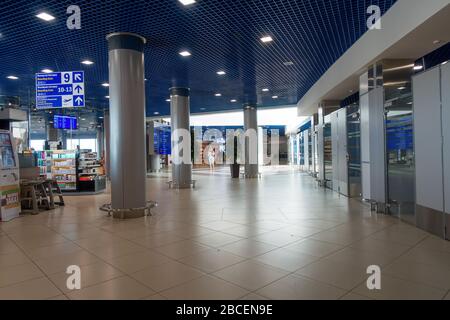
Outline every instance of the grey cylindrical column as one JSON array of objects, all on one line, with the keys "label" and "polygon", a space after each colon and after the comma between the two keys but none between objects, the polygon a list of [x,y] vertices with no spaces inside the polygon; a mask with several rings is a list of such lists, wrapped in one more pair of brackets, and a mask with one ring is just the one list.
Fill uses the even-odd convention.
[{"label": "grey cylindrical column", "polygon": [[190,188],[192,184],[192,162],[187,163],[182,161],[183,155],[187,157],[186,151],[188,154],[191,159],[191,142],[184,144],[183,154],[178,154],[174,152],[176,144],[180,142],[180,134],[174,134],[174,132],[180,132],[180,130],[186,130],[189,134],[190,138],[190,89],[175,87],[170,89],[171,103],[171,117],[172,139],[172,182],[174,187],[182,189],[185,188]]},{"label": "grey cylindrical column", "polygon": [[108,179],[110,178],[110,123],[109,112],[105,112],[103,121],[104,125],[103,124],[104,130],[104,152],[105,150],[104,158],[105,172]]},{"label": "grey cylindrical column", "polygon": [[131,218],[144,215],[144,210],[136,210],[131,213],[127,209],[146,208],[146,165],[145,118],[144,53],[145,38],[135,34],[125,33],[115,33],[107,36],[109,47],[110,133],[110,169],[111,187],[112,209],[115,210],[114,216],[120,218]]},{"label": "grey cylindrical column", "polygon": [[97,158],[100,159],[104,156],[104,151],[103,140],[104,142],[103,136],[103,132],[102,128],[97,128],[97,134],[96,132],[97,138]]},{"label": "grey cylindrical column", "polygon": [[246,132],[245,145],[245,178],[254,178],[258,177],[259,173],[258,154],[258,134],[257,113],[257,109],[256,105],[250,104],[244,105],[244,131]]}]

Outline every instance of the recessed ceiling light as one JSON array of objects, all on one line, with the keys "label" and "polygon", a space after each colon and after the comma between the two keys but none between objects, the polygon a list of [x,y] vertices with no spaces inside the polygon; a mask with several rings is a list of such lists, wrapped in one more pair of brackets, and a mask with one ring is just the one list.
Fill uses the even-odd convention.
[{"label": "recessed ceiling light", "polygon": [[446,61],[442,63],[442,65],[446,65],[449,61]]},{"label": "recessed ceiling light", "polygon": [[38,14],[35,16],[45,21],[51,21],[55,19],[56,18],[51,15],[45,12],[42,12]]},{"label": "recessed ceiling light", "polygon": [[110,96],[108,95],[109,96],[105,96],[106,99],[110,99]]},{"label": "recessed ceiling light", "polygon": [[201,111],[205,111],[207,109],[205,108],[200,108]]},{"label": "recessed ceiling light", "polygon": [[89,60],[85,60],[80,63],[87,65],[91,65],[95,63]]},{"label": "recessed ceiling light", "polygon": [[272,42],[273,40],[274,39],[270,36],[265,36],[260,39],[263,43],[265,43]]},{"label": "recessed ceiling light", "polygon": [[159,112],[154,112],[154,115],[159,115]]},{"label": "recessed ceiling light", "polygon": [[6,77],[9,79],[12,80],[16,80],[20,79],[16,76],[11,75]]},{"label": "recessed ceiling light", "polygon": [[423,66],[421,65],[416,65],[416,67],[415,65],[413,69],[417,71],[420,70],[424,69],[423,68]]},{"label": "recessed ceiling light", "polygon": [[83,121],[87,120],[85,118],[81,118],[82,122]]},{"label": "recessed ceiling light", "polygon": [[184,57],[192,56],[190,55],[192,54],[188,51],[183,51],[179,52],[180,55]]},{"label": "recessed ceiling light", "polygon": [[402,90],[406,89],[406,87],[399,87],[398,90]]},{"label": "recessed ceiling light", "polygon": [[109,87],[109,83],[103,83],[102,86],[105,87]]},{"label": "recessed ceiling light", "polygon": [[269,89],[268,88],[264,88],[263,90],[262,88],[262,92],[269,92]]},{"label": "recessed ceiling light", "polygon": [[183,4],[185,6],[186,6],[196,3],[196,0],[179,0],[179,2]]},{"label": "recessed ceiling light", "polygon": [[235,99],[230,100],[231,103],[236,103],[238,101]]},{"label": "recessed ceiling light", "polygon": [[168,102],[171,102],[171,99],[167,99],[164,101]]},{"label": "recessed ceiling light", "polygon": [[221,70],[216,72],[218,73],[216,74],[221,75],[225,75],[226,73],[226,72]]},{"label": "recessed ceiling light", "polygon": [[276,96],[272,96],[272,99],[278,99],[279,97],[275,95]]},{"label": "recessed ceiling light", "polygon": [[104,119],[104,117],[103,116],[99,116],[99,119]]},{"label": "recessed ceiling light", "polygon": [[288,61],[283,63],[285,66],[291,66],[295,64],[291,61]]},{"label": "recessed ceiling light", "polygon": [[44,69],[40,71],[43,73],[53,73],[53,70],[49,69]]},{"label": "recessed ceiling light", "polygon": [[220,93],[216,93],[215,95],[216,97],[220,97],[223,95]]},{"label": "recessed ceiling light", "polygon": [[413,104],[413,102],[409,102],[406,104],[411,105]]}]

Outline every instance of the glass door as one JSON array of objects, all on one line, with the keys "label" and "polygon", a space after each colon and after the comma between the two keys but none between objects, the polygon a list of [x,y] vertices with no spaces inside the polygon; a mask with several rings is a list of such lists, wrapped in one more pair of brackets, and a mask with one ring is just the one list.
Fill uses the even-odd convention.
[{"label": "glass door", "polygon": [[413,124],[412,95],[410,85],[393,91],[386,91],[386,100],[385,104],[386,116],[386,151],[387,157],[388,193],[389,213],[407,222],[415,224],[415,168],[414,157],[413,134]]}]

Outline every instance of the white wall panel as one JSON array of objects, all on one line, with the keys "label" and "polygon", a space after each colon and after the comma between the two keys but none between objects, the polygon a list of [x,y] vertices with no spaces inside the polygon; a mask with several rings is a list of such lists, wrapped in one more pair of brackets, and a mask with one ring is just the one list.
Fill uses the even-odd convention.
[{"label": "white wall panel", "polygon": [[361,122],[360,126],[361,134],[361,164],[362,186],[362,195],[363,199],[371,199],[371,190],[370,179],[371,175],[370,156],[370,137],[369,114],[369,94],[365,94],[360,97],[360,114]]},{"label": "white wall panel", "polygon": [[338,111],[338,155],[339,177],[339,185],[340,193],[346,196],[350,195],[349,194],[348,177],[348,165],[347,156],[348,152],[347,147],[347,109],[343,108]]},{"label": "white wall panel", "polygon": [[339,174],[338,155],[339,151],[338,140],[339,135],[338,130],[338,113],[337,111],[330,114],[331,122],[331,127],[332,149],[332,174],[333,190],[337,192],[339,192]]},{"label": "white wall panel", "polygon": [[385,123],[384,100],[384,90],[382,87],[378,87],[369,92],[369,118],[370,136],[369,140],[370,146],[371,193],[371,197],[370,199],[380,203],[386,203],[386,158],[385,135]]},{"label": "white wall panel", "polygon": [[414,111],[414,117],[416,172],[416,201],[418,205],[440,211],[443,211],[443,176],[442,155],[441,114],[440,89],[440,72],[439,68],[435,68],[414,77],[413,81]]},{"label": "white wall panel", "polygon": [[309,156],[309,134],[310,130],[309,129],[303,132],[304,136],[304,158],[305,160],[304,165],[304,169],[307,173],[310,169]]},{"label": "white wall panel", "polygon": [[[442,119],[443,137],[444,139],[443,144],[444,174],[444,186],[445,212],[450,214],[450,64],[448,63],[441,67],[441,81],[442,103]],[[450,226],[446,227],[450,228]]]}]

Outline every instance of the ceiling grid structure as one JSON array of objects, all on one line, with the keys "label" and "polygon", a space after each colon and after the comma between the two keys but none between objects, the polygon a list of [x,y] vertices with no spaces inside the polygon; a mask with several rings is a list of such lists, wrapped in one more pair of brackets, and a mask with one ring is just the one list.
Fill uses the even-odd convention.
[{"label": "ceiling grid structure", "polygon": [[[367,9],[371,4],[380,6],[383,14],[394,4],[396,0],[222,0],[198,0],[194,5],[184,6],[176,0],[144,1],[125,1],[121,0],[97,1],[80,0],[75,2],[81,9],[82,30],[68,30],[66,26],[67,7],[75,3],[66,0],[3,0],[0,4],[0,13],[2,17],[0,24],[0,95],[20,95],[24,103],[34,103],[34,74],[46,68],[56,71],[81,70],[86,71],[86,89],[88,101],[94,108],[108,108],[108,88],[101,85],[108,81],[108,51],[105,36],[113,32],[135,32],[149,39],[145,50],[146,84],[146,115],[169,115],[168,88],[175,85],[188,86],[192,91],[191,109],[193,113],[240,109],[243,103],[251,100],[265,107],[274,107],[296,103],[337,59],[366,32]],[[55,20],[47,22],[35,17],[39,12],[46,12],[54,16]],[[260,39],[265,36],[272,36],[273,42],[263,43]],[[184,58],[178,53],[186,49],[193,55]],[[86,59],[93,61],[94,65],[86,66],[80,63]],[[10,75],[18,76],[18,80],[6,79]],[[225,71],[226,75],[216,75],[219,70]],[[262,88],[268,88],[269,92],[262,92]],[[221,92],[220,98],[214,95]]]}]

